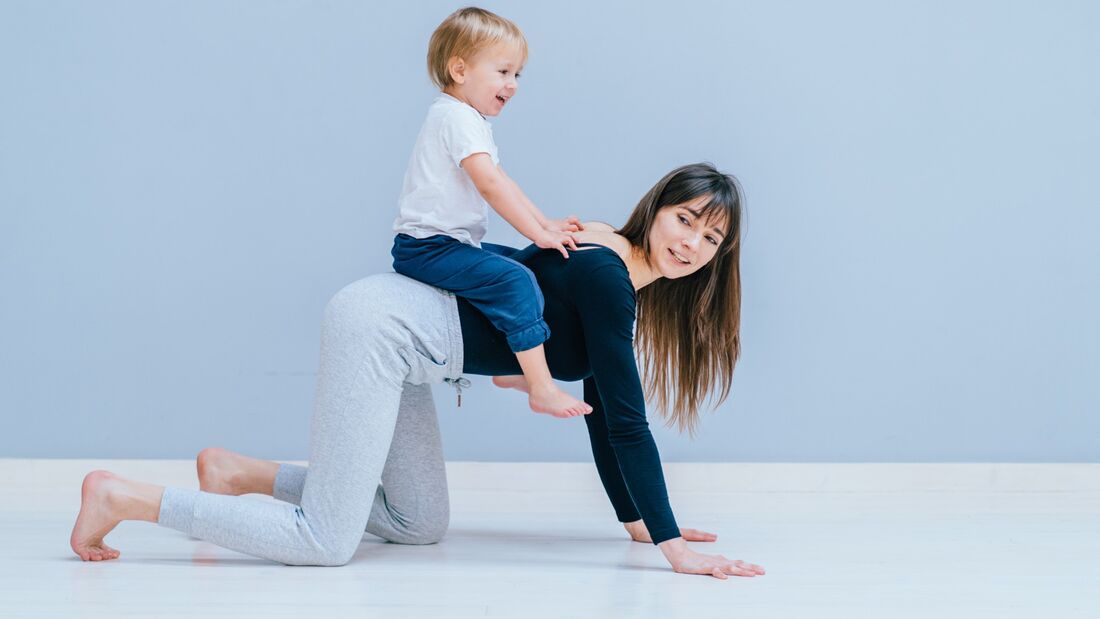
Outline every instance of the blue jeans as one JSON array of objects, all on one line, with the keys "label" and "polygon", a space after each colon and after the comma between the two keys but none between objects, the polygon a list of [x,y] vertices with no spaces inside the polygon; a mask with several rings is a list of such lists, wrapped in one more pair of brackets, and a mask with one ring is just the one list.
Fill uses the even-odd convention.
[{"label": "blue jeans", "polygon": [[544,298],[533,273],[520,263],[507,257],[518,250],[506,246],[484,243],[480,249],[445,235],[437,235],[421,239],[398,233],[391,251],[394,270],[398,273],[427,284],[449,291],[471,303],[499,330],[504,333],[511,351],[518,352],[536,347],[549,339],[550,331],[543,317]]}]

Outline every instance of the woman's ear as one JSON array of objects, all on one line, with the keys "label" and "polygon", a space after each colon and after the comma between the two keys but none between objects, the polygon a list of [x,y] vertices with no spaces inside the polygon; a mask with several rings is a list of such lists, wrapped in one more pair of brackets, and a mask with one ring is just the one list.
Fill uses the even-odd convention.
[{"label": "woman's ear", "polygon": [[465,73],[467,68],[464,61],[461,57],[455,56],[450,58],[447,64],[448,70],[449,73],[453,82],[457,84],[463,84],[465,80]]}]

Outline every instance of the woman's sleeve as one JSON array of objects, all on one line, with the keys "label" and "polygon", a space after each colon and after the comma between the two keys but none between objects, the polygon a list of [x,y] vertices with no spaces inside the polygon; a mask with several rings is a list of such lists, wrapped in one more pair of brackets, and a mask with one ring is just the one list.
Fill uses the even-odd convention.
[{"label": "woman's sleeve", "polygon": [[[617,260],[594,266],[575,279],[572,292],[581,319],[586,349],[606,423],[607,439],[616,458],[628,491],[655,544],[681,536],[669,503],[659,454],[646,419],[644,395],[635,360],[633,344],[633,327],[635,316],[635,297],[633,287],[623,266]],[[595,407],[597,402],[588,402]]]},{"label": "woman's sleeve", "polygon": [[638,521],[641,517],[630,495],[614,452],[608,438],[608,429],[602,404],[595,380],[591,377],[584,379],[584,401],[593,407],[593,411],[584,417],[588,429],[592,451],[598,474],[619,521],[624,523]]}]

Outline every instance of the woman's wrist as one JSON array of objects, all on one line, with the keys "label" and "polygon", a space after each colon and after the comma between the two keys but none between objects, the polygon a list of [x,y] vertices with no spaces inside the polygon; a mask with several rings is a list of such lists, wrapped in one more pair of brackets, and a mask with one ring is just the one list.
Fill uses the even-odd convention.
[{"label": "woman's wrist", "polygon": [[690,551],[683,537],[677,537],[665,541],[658,544],[658,546],[670,564],[675,567],[683,556]]},{"label": "woman's wrist", "polygon": [[651,538],[649,537],[648,532],[642,520],[635,520],[637,521],[625,522],[622,523],[625,529],[632,540],[638,542],[650,542]]}]

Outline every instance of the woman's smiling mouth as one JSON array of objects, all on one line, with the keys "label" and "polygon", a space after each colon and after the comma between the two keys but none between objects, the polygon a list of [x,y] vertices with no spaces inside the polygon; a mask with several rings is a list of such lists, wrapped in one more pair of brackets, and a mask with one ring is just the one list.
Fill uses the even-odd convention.
[{"label": "woman's smiling mouth", "polygon": [[686,265],[690,265],[691,261],[685,258],[670,248],[669,252],[678,263]]}]

